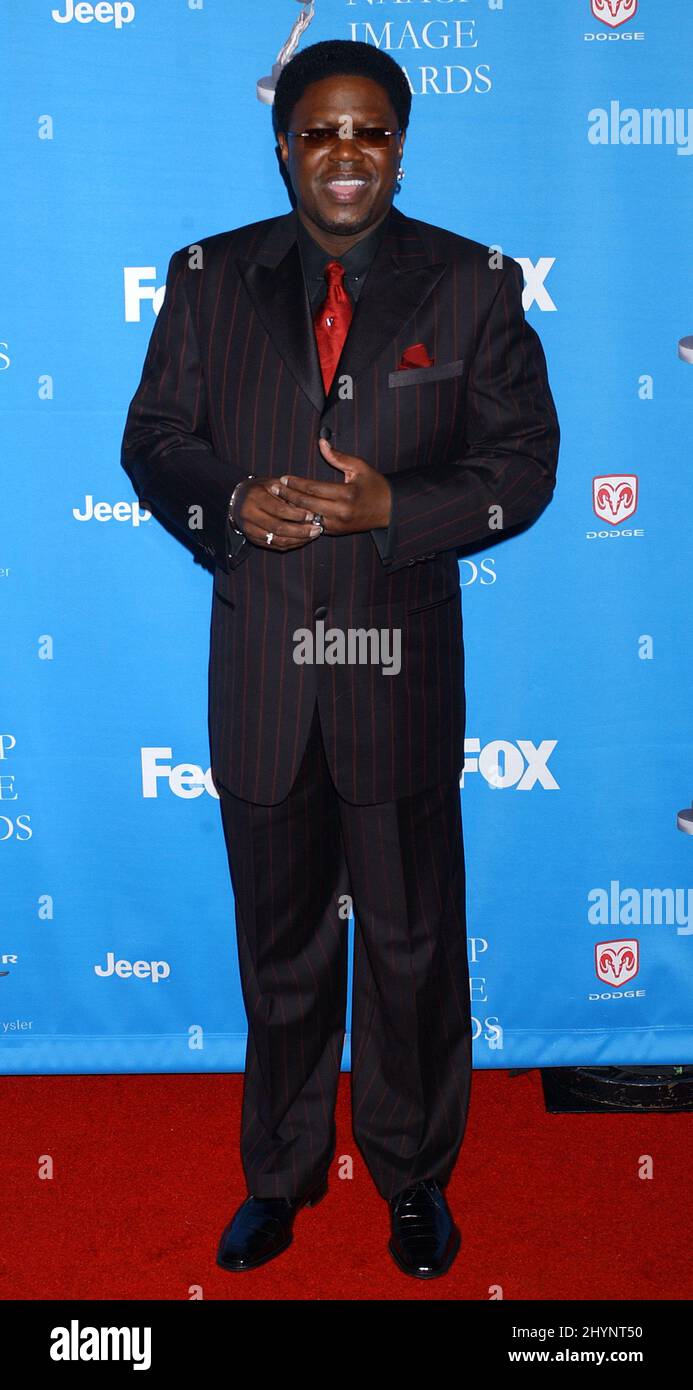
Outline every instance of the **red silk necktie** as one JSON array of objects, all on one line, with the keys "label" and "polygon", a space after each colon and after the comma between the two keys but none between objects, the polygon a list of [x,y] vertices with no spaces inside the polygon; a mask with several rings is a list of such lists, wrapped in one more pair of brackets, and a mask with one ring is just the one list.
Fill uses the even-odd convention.
[{"label": "red silk necktie", "polygon": [[333,260],[327,263],[324,273],[327,281],[327,291],[326,298],[315,313],[314,323],[325,393],[328,394],[350,325],[353,313],[352,302],[344,286],[344,267],[339,261]]}]

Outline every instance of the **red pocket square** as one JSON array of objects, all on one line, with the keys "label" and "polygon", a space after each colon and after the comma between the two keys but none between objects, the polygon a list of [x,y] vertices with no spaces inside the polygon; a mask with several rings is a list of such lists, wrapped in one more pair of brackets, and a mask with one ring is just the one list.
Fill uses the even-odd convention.
[{"label": "red pocket square", "polygon": [[403,353],[399,364],[397,370],[402,370],[414,368],[429,367],[434,365],[434,359],[430,357],[424,344],[422,343],[417,343],[406,348]]}]

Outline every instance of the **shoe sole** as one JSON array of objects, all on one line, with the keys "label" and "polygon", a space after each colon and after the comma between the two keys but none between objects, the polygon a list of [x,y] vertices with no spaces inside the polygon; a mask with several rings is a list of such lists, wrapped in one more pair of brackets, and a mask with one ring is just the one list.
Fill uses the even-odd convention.
[{"label": "shoe sole", "polygon": [[458,1253],[461,1245],[461,1237],[460,1232],[456,1231],[452,1247],[440,1268],[430,1272],[420,1272],[406,1266],[399,1258],[393,1247],[391,1242],[388,1242],[388,1250],[400,1271],[411,1277],[428,1280],[440,1277],[448,1272]]},{"label": "shoe sole", "polygon": [[[251,1261],[246,1261],[239,1263],[224,1260],[217,1255],[216,1262],[218,1266],[228,1272],[245,1272],[259,1267],[276,1258],[287,1250],[293,1241],[293,1233],[291,1233],[286,1241],[270,1253]],[[324,1183],[299,1207],[297,1213],[305,1207],[314,1207],[324,1198],[328,1189],[327,1178]]]}]

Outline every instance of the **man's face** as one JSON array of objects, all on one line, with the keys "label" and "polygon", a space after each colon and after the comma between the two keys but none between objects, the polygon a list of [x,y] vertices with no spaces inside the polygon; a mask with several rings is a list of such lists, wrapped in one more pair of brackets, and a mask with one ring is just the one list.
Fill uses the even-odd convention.
[{"label": "man's face", "polygon": [[[347,239],[356,242],[383,218],[391,204],[404,143],[404,135],[393,134],[382,148],[363,145],[353,138],[338,138],[323,147],[311,147],[310,141],[278,133],[278,144],[296,197],[299,214],[311,233],[322,243],[340,241],[341,250],[348,250]],[[310,84],[294,107],[289,121],[290,131],[297,132],[319,127],[345,128],[345,117],[350,117],[354,128],[373,127],[396,131],[398,122],[387,92],[373,79],[351,76],[335,76]]]}]

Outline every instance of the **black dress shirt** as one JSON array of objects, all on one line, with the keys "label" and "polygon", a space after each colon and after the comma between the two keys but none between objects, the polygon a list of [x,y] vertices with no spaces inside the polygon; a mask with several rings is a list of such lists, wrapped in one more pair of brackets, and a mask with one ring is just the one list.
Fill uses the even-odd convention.
[{"label": "black dress shirt", "polygon": [[[358,299],[367,275],[389,220],[389,213],[375,229],[341,256],[328,252],[315,241],[299,218],[297,236],[306,287],[313,316],[325,298],[327,291],[327,284],[324,273],[326,265],[332,260],[339,260],[344,267],[344,285],[354,305]],[[391,543],[394,537],[394,530],[392,521],[389,527],[375,528],[371,532],[382,560],[390,558]]]},{"label": "black dress shirt", "polygon": [[312,312],[315,312],[326,296],[327,284],[324,274],[326,265],[332,260],[339,260],[345,269],[344,284],[353,302],[357,301],[388,221],[387,215],[376,228],[341,256],[328,252],[316,242],[299,218],[298,223],[298,241],[302,264]]}]

